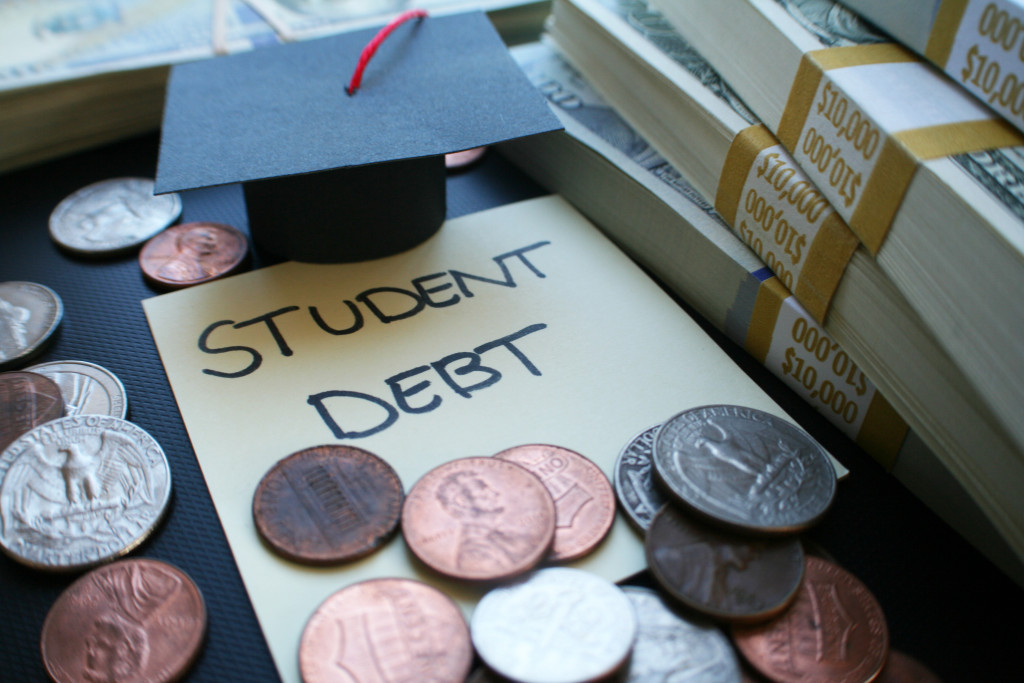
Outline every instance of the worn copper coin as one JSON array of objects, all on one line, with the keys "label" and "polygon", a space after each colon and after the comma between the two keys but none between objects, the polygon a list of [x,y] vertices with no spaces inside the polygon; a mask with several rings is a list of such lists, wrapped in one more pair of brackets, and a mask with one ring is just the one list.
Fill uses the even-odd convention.
[{"label": "worn copper coin", "polygon": [[229,225],[211,222],[189,222],[170,227],[150,239],[139,252],[139,262],[143,273],[152,283],[169,288],[182,288],[210,281],[233,273],[242,265],[248,254],[248,239],[243,233]]},{"label": "worn copper coin", "polygon": [[849,572],[825,560],[808,555],[806,559],[805,577],[796,599],[789,609],[771,621],[755,626],[733,627],[733,641],[744,657],[758,670],[772,680],[781,683],[864,683],[874,680],[885,664],[889,651],[889,635],[885,617],[877,601],[867,588]]},{"label": "worn copper coin", "polygon": [[127,400],[125,388],[120,380],[115,374],[99,365],[83,361],[68,360],[70,361],[55,361],[32,366],[26,369],[45,376],[56,382],[64,399],[66,415],[99,414],[122,418],[127,416]]},{"label": "worn copper coin", "polygon": [[673,497],[694,512],[716,522],[745,532],[766,533],[789,533],[803,530],[820,520],[832,502],[836,484],[835,471],[824,449],[808,435],[790,422],[760,410],[741,406],[711,405],[685,411],[666,421],[655,435],[653,458],[656,475]]},{"label": "worn copper coin", "polygon": [[60,202],[49,217],[49,229],[52,239],[66,249],[85,255],[95,255],[115,253],[138,246],[177,220],[181,212],[182,204],[179,196],[173,193],[154,195],[154,180],[145,178],[125,177],[100,181],[79,189]]},{"label": "worn copper coin", "polygon": [[940,679],[929,669],[916,659],[898,650],[890,650],[887,661],[880,675],[875,679],[874,683],[941,683]]},{"label": "worn copper coin", "polygon": [[265,474],[258,486],[253,499],[253,517],[260,536],[279,554],[294,561],[318,565],[344,562],[366,555],[385,543],[397,529],[403,498],[403,487],[397,474],[389,464],[370,452],[352,446],[325,445],[302,450],[283,458]]},{"label": "worn copper coin", "polygon": [[633,605],[638,619],[638,633],[630,661],[626,683],[645,683],[655,681],[677,681],[689,683],[738,683],[741,679],[739,660],[728,638],[717,626],[676,610],[664,600],[659,591],[633,586],[623,586],[622,590]]},{"label": "worn copper coin", "polygon": [[397,578],[379,578],[351,585],[331,595],[317,609],[308,621],[302,634],[299,651],[299,665],[303,683],[334,683],[340,681],[392,681],[406,683],[462,683],[470,671],[473,655],[468,628],[462,613],[452,600],[435,588],[414,580]]},{"label": "worn copper coin", "polygon": [[193,581],[178,568],[157,560],[138,558],[123,560],[100,567],[79,578],[60,595],[47,614],[41,633],[42,659],[51,678],[58,683],[86,681],[144,681],[157,683],[180,680],[199,655],[206,628],[206,612],[203,598]]},{"label": "worn copper coin", "polygon": [[475,164],[481,160],[487,151],[487,147],[483,146],[457,152],[449,153],[445,155],[445,163],[447,171],[457,171],[465,169]]},{"label": "worn copper coin", "polygon": [[0,455],[0,548],[13,558],[32,567],[53,570],[77,570],[105,562],[129,553],[146,539],[166,512],[170,497],[171,475],[167,459],[160,445],[142,428],[119,418],[100,415],[66,416],[37,426],[14,441]]},{"label": "worn copper coin", "polygon": [[32,372],[0,372],[0,453],[18,437],[39,425],[63,416],[65,407],[60,388],[53,380],[43,375]]},{"label": "worn copper coin", "polygon": [[503,580],[525,572],[537,565],[547,554],[554,538],[556,514],[554,502],[541,480],[523,467],[507,461],[490,457],[470,457],[450,461],[428,472],[409,490],[402,512],[402,529],[407,545],[418,558],[431,568],[450,577],[469,580]]},{"label": "worn copper coin", "polygon": [[11,368],[37,354],[57,329],[63,317],[63,305],[59,296],[50,288],[37,283],[21,281],[0,282],[0,368]]},{"label": "worn copper coin", "polygon": [[751,538],[716,529],[687,516],[671,505],[665,505],[654,518],[645,538],[645,551],[650,571],[665,591],[688,607],[715,618],[735,622],[761,622],[781,612],[794,600],[802,579],[804,554],[797,536],[773,538]]},{"label": "worn copper coin", "polygon": [[637,529],[646,532],[655,514],[667,501],[655,484],[652,468],[652,453],[654,436],[661,424],[648,428],[631,439],[619,454],[614,467],[614,486],[618,502],[626,517]]},{"label": "worn copper coin", "polygon": [[586,457],[567,448],[541,444],[528,444],[513,447],[497,453],[494,457],[512,462],[524,467],[540,478],[554,500],[556,511],[556,529],[554,541],[547,560],[561,562],[577,559],[591,552],[607,535],[614,521],[616,508],[614,492],[608,479],[599,467]]},{"label": "worn copper coin", "polygon": [[630,654],[637,634],[637,620],[633,606],[619,587],[594,574],[568,567],[552,567],[533,572],[523,580],[493,589],[480,600],[472,616],[470,628],[473,644],[482,660],[498,674],[522,683],[574,683],[594,680],[610,675],[620,669]]}]

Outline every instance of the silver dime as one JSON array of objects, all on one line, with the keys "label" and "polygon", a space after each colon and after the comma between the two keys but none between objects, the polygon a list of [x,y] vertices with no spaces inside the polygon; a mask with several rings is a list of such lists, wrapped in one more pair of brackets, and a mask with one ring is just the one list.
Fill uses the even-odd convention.
[{"label": "silver dime", "polygon": [[600,577],[578,569],[555,567],[536,571],[520,582],[493,589],[483,596],[473,613],[470,629],[473,643],[482,660],[498,674],[522,683],[568,683],[594,680],[614,673],[628,658],[636,636],[637,624],[634,609],[620,588]]},{"label": "silver dime", "polygon": [[716,625],[683,615],[669,606],[657,591],[635,586],[626,586],[621,588],[632,603],[637,615],[639,628],[628,671],[627,683],[649,683],[665,681],[676,683],[739,683],[741,679],[739,660],[727,636]]},{"label": "silver dime", "polygon": [[807,434],[789,422],[757,409],[739,406],[713,405],[685,411],[666,421],[655,435],[653,458],[656,475],[672,495],[695,512],[710,519],[743,531],[762,533],[789,533],[807,528],[823,517],[833,498],[836,484],[835,471],[824,449]]},{"label": "silver dime", "polygon": [[57,419],[34,428],[9,445],[0,456],[0,548],[16,560],[33,567],[55,570],[78,570],[127,554],[145,539],[163,516],[169,501],[171,480],[167,459],[160,445],[144,430],[126,420],[102,415],[79,415]]},{"label": "silver dime", "polygon": [[103,254],[125,250],[141,244],[173,223],[180,216],[182,205],[178,194],[153,195],[154,181],[144,178],[125,177],[106,180],[94,183],[78,190],[61,201],[51,214],[49,221],[50,234],[53,240],[68,250],[84,254]]},{"label": "silver dime", "polygon": [[58,327],[63,315],[63,305],[59,296],[50,288],[37,283],[20,281],[0,282],[0,368],[10,367],[35,355]]},{"label": "silver dime", "polygon": [[124,419],[127,413],[127,404],[125,388],[117,376],[101,366],[83,361],[68,360],[44,363],[33,366],[27,370],[49,377],[60,387],[65,404],[65,415],[70,416],[82,414],[100,414]]},{"label": "silver dime", "polygon": [[660,425],[656,425],[645,430],[631,439],[619,454],[614,467],[614,487],[619,504],[629,521],[639,530],[646,531],[656,513],[667,501],[656,487],[652,470],[652,453],[654,437]]}]

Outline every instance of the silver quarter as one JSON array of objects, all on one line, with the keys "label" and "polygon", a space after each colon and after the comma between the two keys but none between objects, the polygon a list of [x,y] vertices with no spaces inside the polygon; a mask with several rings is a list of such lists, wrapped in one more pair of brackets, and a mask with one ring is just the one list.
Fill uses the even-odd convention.
[{"label": "silver quarter", "polygon": [[636,616],[631,603],[619,587],[595,575],[578,569],[555,567],[536,571],[520,582],[493,589],[483,596],[473,614],[470,628],[473,643],[482,660],[499,675],[523,683],[564,683],[589,681],[610,675],[621,667],[631,652],[637,629]]},{"label": "silver quarter", "polygon": [[173,223],[180,215],[182,206],[180,197],[174,193],[157,196],[153,194],[154,181],[144,178],[125,177],[105,180],[83,187],[62,200],[50,215],[49,228],[52,239],[66,249],[83,254],[104,254],[122,251],[140,245]]},{"label": "silver quarter", "polygon": [[65,415],[95,414],[106,415],[124,419],[127,413],[127,402],[125,389],[119,378],[111,372],[99,365],[82,361],[69,360],[44,363],[33,366],[27,370],[49,377],[57,384],[61,391],[65,404]]},{"label": "silver quarter", "polygon": [[168,462],[160,445],[142,428],[119,418],[99,415],[81,415],[61,418],[39,426],[18,438],[0,454],[0,548],[16,560],[33,567],[54,570],[76,570],[102,563],[130,552],[148,536],[165,513],[169,500],[171,479]]},{"label": "silver quarter", "polygon": [[625,513],[627,519],[640,531],[647,531],[655,514],[667,501],[656,487],[652,467],[652,453],[654,436],[661,424],[649,428],[632,438],[619,454],[614,467],[614,486],[620,509]]},{"label": "silver quarter", "polygon": [[0,282],[0,369],[11,367],[29,359],[38,352],[60,324],[63,314],[63,305],[59,296],[50,288],[37,283],[20,281]]},{"label": "silver quarter", "polygon": [[673,497],[704,517],[743,531],[759,533],[789,533],[805,529],[819,520],[827,510],[834,496],[836,481],[835,472],[825,450],[807,434],[789,422],[763,411],[742,406],[712,405],[685,411],[666,421],[655,435],[653,458],[655,474]]},{"label": "silver quarter", "polygon": [[626,679],[627,683],[649,683],[665,681],[676,683],[738,683],[742,680],[739,661],[727,636],[714,624],[686,616],[669,606],[657,591],[635,586],[626,586],[621,589],[633,605],[637,616],[639,627]]}]

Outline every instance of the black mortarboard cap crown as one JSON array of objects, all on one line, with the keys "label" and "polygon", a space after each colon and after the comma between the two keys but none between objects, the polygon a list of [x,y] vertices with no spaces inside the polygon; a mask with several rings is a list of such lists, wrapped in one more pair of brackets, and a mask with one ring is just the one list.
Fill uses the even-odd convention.
[{"label": "black mortarboard cap crown", "polygon": [[350,262],[386,256],[415,246],[436,232],[445,218],[445,154],[563,128],[522,72],[484,14],[475,12],[408,21],[398,26],[367,65],[360,89],[351,97],[345,90],[362,51],[377,33],[376,28],[174,66],[168,83],[155,192],[161,193],[243,182],[252,236],[257,246],[285,258],[317,262]]}]

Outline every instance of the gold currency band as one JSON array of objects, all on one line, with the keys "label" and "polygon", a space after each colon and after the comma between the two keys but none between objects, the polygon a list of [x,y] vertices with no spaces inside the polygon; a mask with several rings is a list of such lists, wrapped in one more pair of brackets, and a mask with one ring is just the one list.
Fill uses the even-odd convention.
[{"label": "gold currency band", "polygon": [[932,62],[945,68],[947,64],[962,20],[968,4],[969,0],[942,0],[933,23],[924,54]]},{"label": "gold currency band", "polygon": [[[1001,118],[995,117],[988,119],[929,126],[892,133],[885,131],[881,151],[872,173],[865,183],[862,195],[848,225],[871,253],[876,254],[881,247],[920,162],[952,155],[1024,144],[1024,136]],[[875,44],[829,48],[805,53],[802,58],[779,125],[779,140],[790,150],[796,149],[824,72],[833,69],[863,65],[923,61],[901,46],[891,43]]]},{"label": "gold currency band", "polygon": [[[800,275],[795,281],[793,294],[818,324],[824,322],[832,299],[859,241],[837,212],[829,208],[818,231],[810,243]],[[743,129],[731,143],[718,185],[714,207],[729,224],[734,226],[745,183],[759,154],[769,148],[780,146],[779,140],[762,123]]]},{"label": "gold currency band", "polygon": [[[854,441],[867,453],[889,471],[895,464],[901,447],[909,431],[908,425],[883,395],[876,389]],[[745,350],[764,366],[771,348],[778,318],[784,301],[791,295],[776,277],[772,277],[762,283],[758,291],[744,343]]]}]

